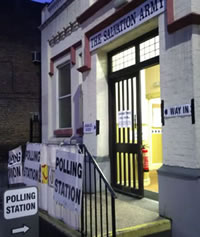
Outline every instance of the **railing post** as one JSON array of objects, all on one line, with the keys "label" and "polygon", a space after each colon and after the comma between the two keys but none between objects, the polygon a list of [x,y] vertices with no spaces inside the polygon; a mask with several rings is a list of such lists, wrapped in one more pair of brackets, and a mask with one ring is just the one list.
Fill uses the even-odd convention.
[{"label": "railing post", "polygon": [[[79,145],[79,149],[80,148],[84,156],[84,184],[83,182],[84,191],[82,201],[81,232],[81,236],[90,236],[94,235],[98,236],[98,221],[97,194],[97,182],[96,178],[97,178],[96,172],[98,173],[99,181],[99,197],[100,201],[99,205],[99,216],[100,224],[99,222],[100,230],[100,236],[104,236],[103,230],[107,231],[107,236],[109,236],[109,229],[108,206],[108,199],[107,195],[108,195],[107,191],[109,191],[111,199],[111,209],[109,208],[111,212],[112,236],[116,237],[116,225],[115,204],[115,200],[116,196],[112,188],[93,157],[89,152],[85,146],[86,145]],[[103,208],[102,197],[102,181],[105,186],[105,199],[106,209],[104,214]],[[94,210],[92,203],[93,200],[92,195],[92,186],[94,189]],[[105,213],[105,221],[106,225],[104,228],[103,223],[103,219]],[[92,174],[94,171],[94,180],[92,180]],[[94,165],[94,170],[92,173],[92,168]],[[93,221],[93,212],[95,219]],[[87,191],[89,191],[88,197],[87,196]],[[95,226],[93,230],[93,222]]]},{"label": "railing post", "polygon": [[111,197],[112,201],[112,236],[115,237],[116,237],[116,223],[115,208],[115,199],[112,195]]},{"label": "railing post", "polygon": [[83,237],[84,235],[84,195],[82,191],[82,201],[81,214],[81,236]]}]

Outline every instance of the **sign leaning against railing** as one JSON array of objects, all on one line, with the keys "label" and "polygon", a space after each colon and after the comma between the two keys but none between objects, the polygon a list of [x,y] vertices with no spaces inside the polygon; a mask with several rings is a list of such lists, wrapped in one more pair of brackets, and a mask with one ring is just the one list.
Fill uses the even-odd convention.
[{"label": "sign leaning against railing", "polygon": [[83,176],[83,154],[67,152],[68,151],[57,150],[56,153],[55,179],[54,186],[54,198],[58,203],[62,205],[66,208],[80,215],[81,211],[82,190]]}]

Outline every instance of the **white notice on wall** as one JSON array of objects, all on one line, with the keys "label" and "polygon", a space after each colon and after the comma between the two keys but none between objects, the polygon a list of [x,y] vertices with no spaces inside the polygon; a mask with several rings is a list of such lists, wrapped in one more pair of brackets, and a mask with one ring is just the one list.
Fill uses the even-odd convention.
[{"label": "white notice on wall", "polygon": [[126,110],[122,111],[119,111],[118,114],[118,124],[119,128],[129,128],[127,127],[131,128],[132,126],[132,112],[129,110],[124,111]]},{"label": "white notice on wall", "polygon": [[20,146],[16,148],[10,151],[9,150],[8,167],[8,176],[9,184],[23,183],[22,165],[22,150],[21,146]]},{"label": "white notice on wall", "polygon": [[54,186],[54,197],[55,201],[62,205],[66,208],[77,213],[78,214],[80,214],[81,210],[82,191],[83,169],[83,155],[78,153],[73,153],[60,150],[57,150],[56,155],[55,179]]},{"label": "white notice on wall", "polygon": [[92,134],[92,133],[96,132],[96,123],[84,123],[84,134]]},{"label": "white notice on wall", "polygon": [[164,109],[164,117],[167,118],[176,117],[191,116],[191,105],[189,104],[183,104],[185,105],[180,105],[167,108]]}]

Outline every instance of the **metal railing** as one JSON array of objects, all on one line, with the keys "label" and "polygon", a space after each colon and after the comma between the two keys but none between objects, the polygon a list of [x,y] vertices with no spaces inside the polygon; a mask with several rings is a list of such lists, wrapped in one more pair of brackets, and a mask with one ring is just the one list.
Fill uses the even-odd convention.
[{"label": "metal railing", "polygon": [[84,156],[84,167],[83,190],[82,202],[81,225],[81,236],[116,236],[116,224],[115,205],[115,201],[116,195],[94,158],[89,152],[85,145],[79,145],[80,148]]}]

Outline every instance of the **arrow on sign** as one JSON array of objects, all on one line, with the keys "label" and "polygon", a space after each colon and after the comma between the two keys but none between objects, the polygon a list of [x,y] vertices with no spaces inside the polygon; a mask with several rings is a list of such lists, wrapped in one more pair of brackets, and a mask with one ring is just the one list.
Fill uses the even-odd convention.
[{"label": "arrow on sign", "polygon": [[12,229],[12,234],[25,233],[30,229],[28,226],[24,225],[23,227]]}]

